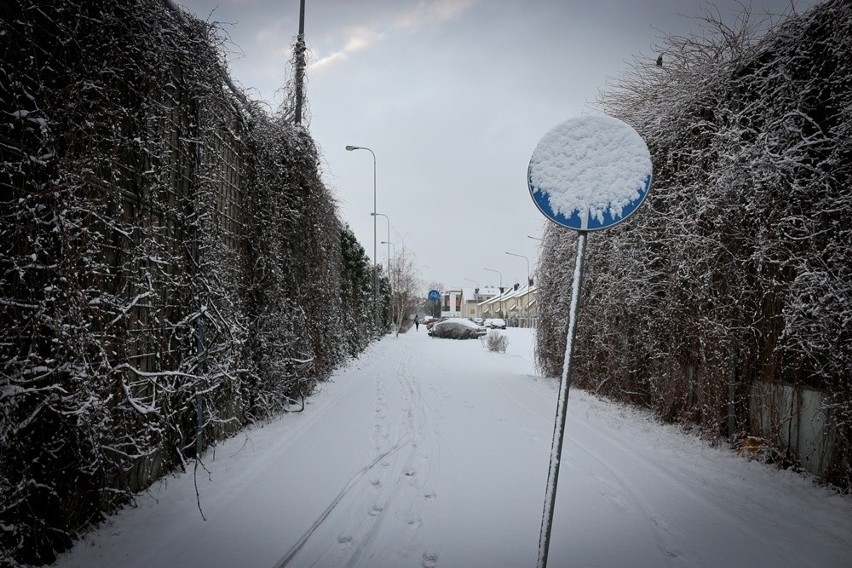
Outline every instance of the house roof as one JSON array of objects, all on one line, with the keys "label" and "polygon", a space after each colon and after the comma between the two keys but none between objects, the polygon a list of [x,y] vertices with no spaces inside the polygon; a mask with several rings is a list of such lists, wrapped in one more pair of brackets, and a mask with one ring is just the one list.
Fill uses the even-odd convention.
[{"label": "house roof", "polygon": [[513,287],[506,290],[503,294],[487,300],[478,304],[479,306],[483,306],[486,304],[492,304],[508,300],[513,298],[520,297],[537,292],[537,286],[522,285],[524,286],[519,286],[516,291]]}]

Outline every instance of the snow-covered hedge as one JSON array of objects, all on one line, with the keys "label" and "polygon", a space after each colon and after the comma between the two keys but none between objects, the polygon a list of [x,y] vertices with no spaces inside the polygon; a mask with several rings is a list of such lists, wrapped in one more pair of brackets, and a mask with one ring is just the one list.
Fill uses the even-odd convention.
[{"label": "snow-covered hedge", "polygon": [[371,322],[372,278],[366,254],[336,216],[332,198],[319,179],[317,151],[308,133],[262,111],[231,84],[224,70],[218,30],[179,11],[166,0],[132,0],[117,2],[12,0],[0,12],[0,328],[0,565],[49,562],[81,526],[96,521],[165,471],[182,466],[208,444],[247,423],[281,411],[349,355],[359,352],[381,331]]},{"label": "snow-covered hedge", "polygon": [[[590,236],[576,351],[576,384],[654,408],[665,419],[696,423],[718,436],[737,437],[765,428],[750,410],[756,381],[814,388],[827,393],[823,410],[835,443],[823,476],[844,488],[852,488],[852,287],[852,158],[852,4],[843,0],[830,0],[759,33],[753,17],[728,28],[708,15],[706,33],[692,37],[668,37],[660,48],[662,65],[654,65],[658,54],[642,59],[601,98],[602,110],[632,125],[648,143],[654,162],[654,183],[643,209],[627,224]],[[575,246],[573,233],[551,226],[546,233],[540,268],[542,314],[537,347],[537,362],[546,374],[559,376],[564,348],[564,329]],[[767,435],[783,447],[791,409],[777,408]]]}]

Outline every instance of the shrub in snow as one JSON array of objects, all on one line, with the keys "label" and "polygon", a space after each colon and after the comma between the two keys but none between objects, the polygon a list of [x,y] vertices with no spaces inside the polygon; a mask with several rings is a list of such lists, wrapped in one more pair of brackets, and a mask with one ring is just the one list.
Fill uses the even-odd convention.
[{"label": "shrub in snow", "polygon": [[508,345],[508,336],[505,332],[495,329],[490,329],[485,336],[482,337],[481,340],[488,350],[494,352],[505,353]]}]

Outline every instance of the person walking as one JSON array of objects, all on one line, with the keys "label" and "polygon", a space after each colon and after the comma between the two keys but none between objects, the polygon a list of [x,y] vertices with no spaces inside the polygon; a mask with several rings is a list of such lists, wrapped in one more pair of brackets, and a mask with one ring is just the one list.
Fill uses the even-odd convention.
[{"label": "person walking", "polygon": [[416,330],[417,331],[419,331],[419,315],[415,313],[414,322]]}]

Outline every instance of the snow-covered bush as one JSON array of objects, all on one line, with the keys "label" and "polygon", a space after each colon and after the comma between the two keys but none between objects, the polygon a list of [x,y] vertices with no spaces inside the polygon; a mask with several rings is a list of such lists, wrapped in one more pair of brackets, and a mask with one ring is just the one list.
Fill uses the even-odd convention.
[{"label": "snow-covered bush", "polygon": [[490,329],[485,336],[481,338],[482,342],[489,351],[494,352],[505,353],[509,343],[507,333],[501,330],[495,329]]},{"label": "snow-covered bush", "polygon": [[[602,95],[602,110],[632,125],[648,143],[654,163],[654,183],[642,210],[629,222],[589,238],[573,380],[580,386],[652,407],[664,418],[697,423],[713,435],[734,437],[753,432],[783,446],[783,409],[777,409],[773,432],[754,432],[762,428],[750,411],[755,383],[766,382],[813,388],[826,393],[823,411],[834,434],[834,453],[824,475],[839,486],[852,487],[852,387],[848,379],[852,360],[852,274],[852,195],[849,191],[852,162],[852,3],[830,0],[774,26],[756,23],[745,15],[731,28],[708,14],[704,33],[690,37],[669,37],[650,58],[637,58],[632,70]],[[540,269],[542,311],[537,343],[538,366],[549,375],[558,376],[564,351],[563,338],[574,251],[574,236],[553,227],[546,232]],[[654,63],[662,52],[662,66]]]}]

